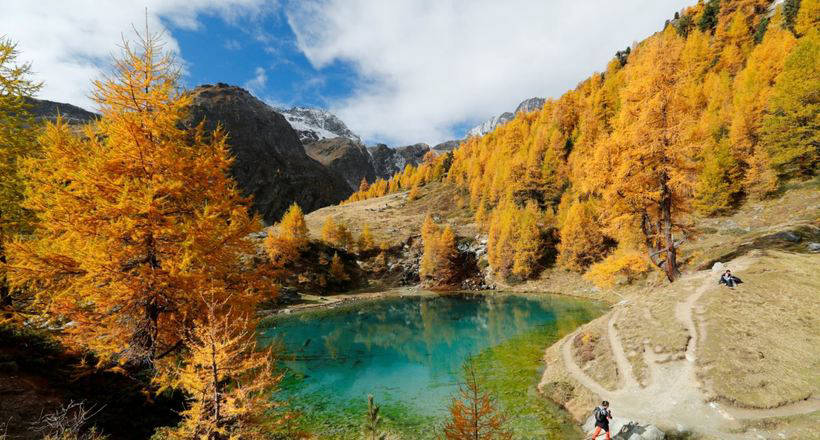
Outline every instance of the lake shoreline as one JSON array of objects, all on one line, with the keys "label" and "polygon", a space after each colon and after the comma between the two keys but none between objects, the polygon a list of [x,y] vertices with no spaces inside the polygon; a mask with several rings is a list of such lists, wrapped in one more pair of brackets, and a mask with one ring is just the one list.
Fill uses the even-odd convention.
[{"label": "lake shoreline", "polygon": [[420,285],[389,288],[375,291],[373,287],[360,290],[330,295],[320,295],[310,294],[302,295],[302,302],[288,305],[278,309],[268,309],[260,311],[260,316],[267,317],[282,315],[287,315],[306,311],[328,309],[342,305],[356,302],[389,298],[425,296],[440,296],[460,294],[491,295],[510,295],[528,298],[542,298],[546,296],[558,296],[599,303],[611,308],[615,303],[605,298],[593,298],[589,296],[563,293],[525,290],[463,290],[441,291],[424,290]]}]

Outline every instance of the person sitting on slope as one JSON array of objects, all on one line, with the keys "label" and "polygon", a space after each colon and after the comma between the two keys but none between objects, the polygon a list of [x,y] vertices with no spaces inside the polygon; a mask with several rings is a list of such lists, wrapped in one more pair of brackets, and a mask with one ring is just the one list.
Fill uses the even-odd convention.
[{"label": "person sitting on slope", "polygon": [[734,288],[738,284],[743,282],[737,277],[732,275],[731,271],[727,269],[721,277],[720,276],[719,284],[724,284],[730,288]]}]

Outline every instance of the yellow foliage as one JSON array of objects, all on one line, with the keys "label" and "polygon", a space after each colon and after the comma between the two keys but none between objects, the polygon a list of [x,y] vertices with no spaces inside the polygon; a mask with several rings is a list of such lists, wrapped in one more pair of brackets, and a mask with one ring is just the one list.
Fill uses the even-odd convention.
[{"label": "yellow foliage", "polygon": [[259,221],[248,216],[248,204],[227,174],[232,161],[226,145],[227,137],[220,129],[206,134],[201,124],[193,129],[184,128],[191,97],[180,90],[171,56],[160,51],[160,43],[150,34],[143,37],[137,51],[126,41],[112,77],[95,82],[93,96],[101,111],[102,120],[85,128],[82,135],[75,134],[63,120],[49,125],[40,139],[42,154],[23,160],[21,172],[30,183],[24,206],[37,214],[40,222],[32,239],[15,241],[8,246],[9,280],[14,287],[34,288],[49,317],[58,322],[72,322],[63,332],[65,343],[95,352],[102,366],[114,361],[137,367],[154,366],[179,344],[205,312],[196,295],[207,289],[214,297],[229,296],[240,313],[259,301],[260,278],[243,263],[242,256],[255,252],[247,236],[258,229]]},{"label": "yellow foliage", "polygon": [[408,200],[413,201],[418,199],[419,197],[419,189],[418,185],[413,185],[408,195]]},{"label": "yellow foliage", "polygon": [[608,250],[607,239],[602,230],[594,204],[590,202],[582,202],[578,201],[572,203],[568,209],[560,231],[560,237],[558,263],[561,267],[575,271],[581,272],[594,263],[602,259]]},{"label": "yellow foliage", "polygon": [[269,229],[268,234],[264,242],[265,248],[274,266],[279,267],[296,260],[300,254],[307,246],[309,241],[308,230],[301,208],[294,202],[283,216],[281,222],[275,227]]},{"label": "yellow foliage", "polygon": [[177,428],[163,430],[166,438],[184,440],[197,438],[210,439],[266,439],[289,418],[288,414],[277,416],[270,410],[284,405],[271,399],[271,395],[283,377],[283,373],[275,373],[271,351],[257,351],[257,340],[253,323],[247,316],[235,314],[225,301],[215,303],[208,298],[206,305],[208,310],[205,316],[184,339],[188,353],[182,368],[175,366],[163,372],[170,378],[162,382],[168,382],[175,388],[185,391],[188,398],[187,407],[181,414],[183,419]]},{"label": "yellow foliage", "polygon": [[380,179],[371,185],[360,184],[359,190],[346,199],[342,204],[383,196],[388,194],[410,189],[409,200],[416,200],[418,196],[418,187],[423,186],[428,183],[445,179],[453,155],[447,154],[437,156],[432,151],[428,151],[418,166],[408,164],[402,172],[398,173],[388,180]]},{"label": "yellow foliage", "polygon": [[795,23],[795,31],[798,35],[803,36],[808,34],[813,30],[817,31],[820,26],[820,0],[801,0],[800,5]]},{"label": "yellow foliage", "polygon": [[695,197],[694,206],[698,212],[704,215],[712,215],[728,211],[731,207],[740,182],[737,173],[737,164],[729,148],[728,143],[724,140],[717,145],[704,151],[703,162],[695,189]]},{"label": "yellow foliage", "polygon": [[353,243],[352,235],[344,223],[337,223],[333,218],[329,216],[323,225],[322,230],[322,239],[329,244],[345,249],[349,249]]},{"label": "yellow foliage", "polygon": [[447,286],[452,283],[457,272],[456,262],[458,255],[454,230],[448,225],[441,231],[428,214],[422,227],[423,252],[420,264],[419,274],[423,281],[430,287],[438,287]]},{"label": "yellow foliage", "polygon": [[357,242],[357,246],[360,253],[371,249],[375,247],[375,242],[373,238],[372,233],[368,224],[365,224],[359,237]]},{"label": "yellow foliage", "polygon": [[524,210],[520,210],[516,223],[517,235],[513,250],[514,256],[512,271],[513,274],[523,278],[527,278],[534,273],[541,255],[542,255],[541,221],[543,216],[534,202],[529,202]]},{"label": "yellow foliage", "polygon": [[331,263],[330,269],[330,273],[336,280],[343,281],[350,280],[344,268],[344,264],[338,254],[339,253],[334,253]]},{"label": "yellow foliage", "polygon": [[630,283],[640,276],[651,270],[645,256],[636,251],[630,250],[619,249],[616,252],[606,258],[602,261],[591,266],[584,276],[586,278],[601,288],[608,288],[612,287],[619,282]]},{"label": "yellow foliage", "polygon": [[798,42],[786,59],[783,70],[777,78],[769,105],[769,110],[763,122],[762,139],[765,145],[772,165],[779,175],[785,178],[803,178],[816,175],[820,151],[820,98],[817,91],[820,90],[820,29],[811,29]]},{"label": "yellow foliage", "polygon": [[6,258],[5,243],[18,234],[31,234],[35,220],[33,213],[21,205],[24,197],[25,181],[18,168],[19,162],[38,153],[36,138],[39,127],[28,112],[29,105],[26,100],[37,92],[41,85],[30,80],[31,66],[27,64],[15,65],[18,54],[15,43],[0,36],[0,177],[0,237],[0,323],[7,321],[21,322],[29,314],[39,312],[30,308],[32,301],[28,291],[21,289],[10,289],[7,283],[5,269]]}]

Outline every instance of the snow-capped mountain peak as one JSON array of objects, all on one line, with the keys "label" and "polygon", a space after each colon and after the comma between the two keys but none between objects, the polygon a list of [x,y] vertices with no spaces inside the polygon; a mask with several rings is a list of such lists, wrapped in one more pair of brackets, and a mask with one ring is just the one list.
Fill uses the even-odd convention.
[{"label": "snow-capped mountain peak", "polygon": [[303,144],[313,142],[319,140],[340,137],[348,138],[357,142],[361,142],[360,137],[354,133],[336,116],[325,110],[313,108],[301,107],[293,107],[289,109],[276,108],[276,111],[282,114],[298,134]]}]

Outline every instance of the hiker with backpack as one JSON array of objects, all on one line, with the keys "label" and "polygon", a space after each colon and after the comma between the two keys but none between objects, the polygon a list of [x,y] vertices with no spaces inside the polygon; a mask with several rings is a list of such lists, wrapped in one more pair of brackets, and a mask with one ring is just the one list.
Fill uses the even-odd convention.
[{"label": "hiker with backpack", "polygon": [[602,431],[606,433],[606,439],[610,440],[610,434],[609,421],[612,417],[611,411],[608,409],[609,405],[608,401],[604,400],[600,406],[596,407],[594,411],[595,425],[595,430],[592,435],[591,439],[595,440]]},{"label": "hiker with backpack", "polygon": [[730,288],[734,288],[737,284],[743,283],[741,279],[737,277],[732,275],[731,271],[727,269],[724,273],[719,280],[719,285],[725,285]]}]

